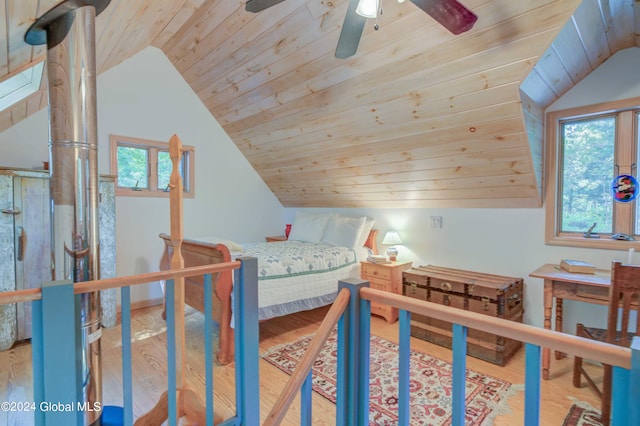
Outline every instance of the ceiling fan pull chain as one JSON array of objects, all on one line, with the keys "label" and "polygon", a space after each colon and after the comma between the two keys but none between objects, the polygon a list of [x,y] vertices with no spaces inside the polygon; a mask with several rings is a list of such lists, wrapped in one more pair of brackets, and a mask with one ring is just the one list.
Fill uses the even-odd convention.
[{"label": "ceiling fan pull chain", "polygon": [[382,0],[380,0],[380,7],[378,12],[376,15],[375,19],[374,30],[379,30],[378,20],[378,16],[381,16],[383,13],[382,4]]}]

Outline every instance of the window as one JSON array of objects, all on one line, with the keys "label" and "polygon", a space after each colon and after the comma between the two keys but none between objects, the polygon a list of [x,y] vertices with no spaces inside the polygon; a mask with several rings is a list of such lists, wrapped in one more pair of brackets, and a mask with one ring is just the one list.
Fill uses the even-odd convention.
[{"label": "window", "polygon": [[40,62],[12,75],[0,82],[0,110],[4,110],[34,93],[40,89],[44,65],[44,60]]},{"label": "window", "polygon": [[636,209],[636,202],[614,202],[612,189],[614,177],[625,174],[637,176],[637,166],[640,162],[638,155],[638,130],[640,122],[640,98],[549,113],[547,118],[548,130],[547,178],[548,182],[546,197],[546,239],[549,244],[617,249],[633,248],[634,242],[612,239],[613,235],[619,233],[630,235],[640,240],[640,209]]},{"label": "window", "polygon": [[[169,182],[172,170],[172,163],[169,153],[169,144],[163,142],[111,135],[110,139],[111,159],[111,170],[117,172],[117,181],[116,194],[128,196],[168,196],[169,190]],[[179,163],[179,168],[183,184],[184,197],[193,197],[195,193],[194,170],[194,147],[182,145],[182,157]]]}]

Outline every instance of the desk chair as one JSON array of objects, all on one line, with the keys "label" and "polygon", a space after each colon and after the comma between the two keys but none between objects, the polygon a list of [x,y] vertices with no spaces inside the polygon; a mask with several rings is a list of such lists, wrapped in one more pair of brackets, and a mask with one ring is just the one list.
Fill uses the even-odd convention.
[{"label": "desk chair", "polygon": [[[630,347],[634,334],[627,331],[629,327],[629,316],[631,309],[631,300],[637,300],[640,293],[640,266],[623,265],[619,262],[614,262],[612,266],[607,329],[587,327],[582,324],[577,325],[577,335],[583,337],[621,346]],[[581,387],[581,377],[584,376],[588,384],[601,398],[602,425],[608,426],[610,421],[611,409],[612,375],[612,366],[604,364],[604,376],[601,390],[584,369],[582,365],[582,358],[574,357],[573,383],[575,387]],[[637,334],[640,323],[640,316],[638,316],[635,329]],[[618,324],[619,318],[621,319],[619,329]]]}]

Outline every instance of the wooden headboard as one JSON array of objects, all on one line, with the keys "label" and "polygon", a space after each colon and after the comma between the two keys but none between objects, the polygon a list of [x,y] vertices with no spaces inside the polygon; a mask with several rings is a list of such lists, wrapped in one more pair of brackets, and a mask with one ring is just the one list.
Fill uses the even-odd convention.
[{"label": "wooden headboard", "polygon": [[376,229],[372,229],[369,234],[368,238],[365,242],[365,246],[371,249],[373,253],[374,254],[378,254],[377,243],[377,238],[378,230]]}]

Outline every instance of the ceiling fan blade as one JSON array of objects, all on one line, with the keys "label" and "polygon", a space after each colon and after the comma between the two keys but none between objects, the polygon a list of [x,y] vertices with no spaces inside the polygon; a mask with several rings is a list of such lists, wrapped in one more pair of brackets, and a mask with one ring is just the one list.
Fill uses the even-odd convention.
[{"label": "ceiling fan blade", "polygon": [[245,4],[245,10],[249,12],[256,13],[266,9],[279,3],[285,0],[248,0]]},{"label": "ceiling fan blade", "polygon": [[414,4],[432,17],[451,32],[456,35],[467,31],[471,29],[477,20],[477,16],[464,6],[455,0],[410,0]]},{"label": "ceiling fan blade", "polygon": [[341,59],[345,59],[352,56],[356,53],[363,30],[366,22],[366,18],[361,16],[356,13],[356,10],[359,0],[350,0],[342,27],[335,53],[335,57]]}]

